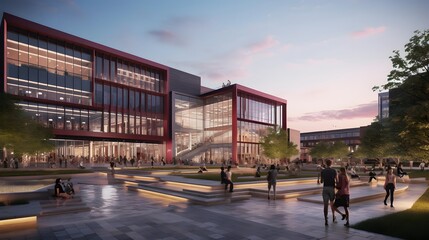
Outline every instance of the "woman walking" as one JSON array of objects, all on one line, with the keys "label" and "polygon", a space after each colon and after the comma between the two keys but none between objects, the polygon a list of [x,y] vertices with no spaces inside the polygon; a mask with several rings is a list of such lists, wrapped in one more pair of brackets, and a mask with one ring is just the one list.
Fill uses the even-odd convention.
[{"label": "woman walking", "polygon": [[390,195],[390,206],[393,207],[394,196],[394,192],[396,187],[396,177],[393,173],[393,169],[389,166],[387,171],[386,178],[384,186],[385,192],[386,190],[386,195],[384,201],[384,205],[388,206],[387,205],[387,200]]},{"label": "woman walking", "polygon": [[[349,189],[349,185],[350,181],[349,178],[346,173],[346,169],[343,167],[340,168],[340,173],[338,176],[338,181],[336,187],[338,190],[336,194],[336,198],[334,204],[334,210],[339,213],[342,217],[342,220],[346,219],[346,224],[345,222],[344,226],[349,227],[349,211],[348,211],[350,195]],[[344,208],[345,213],[344,214],[337,208],[343,206]]]},{"label": "woman walking", "polygon": [[274,164],[272,166],[271,164],[270,170],[269,170],[267,175],[268,189],[268,199],[270,199],[270,192],[272,186],[273,188],[273,195],[274,201],[276,198],[276,185],[277,173],[278,173]]}]

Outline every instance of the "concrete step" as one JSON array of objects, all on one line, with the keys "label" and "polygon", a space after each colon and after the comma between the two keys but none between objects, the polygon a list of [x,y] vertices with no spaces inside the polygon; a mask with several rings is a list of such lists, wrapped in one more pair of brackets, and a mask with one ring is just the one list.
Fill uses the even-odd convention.
[{"label": "concrete step", "polygon": [[127,186],[129,190],[136,191],[142,191],[146,193],[157,195],[162,195],[167,197],[169,196],[175,198],[179,201],[185,201],[196,204],[207,205],[223,204],[228,202],[244,200],[248,199],[252,196],[245,191],[240,191],[232,193],[228,192],[223,192],[222,194],[218,193],[210,195],[203,195],[206,193],[200,193],[196,191],[185,191],[178,189],[176,190],[159,187],[154,186],[142,185],[137,186]]},{"label": "concrete step", "polygon": [[39,201],[40,207],[41,207],[41,211],[39,212],[39,216],[47,216],[79,212],[86,211],[90,211],[90,208],[79,198],[81,197],[76,197],[69,199],[53,198],[55,199],[43,200]]}]

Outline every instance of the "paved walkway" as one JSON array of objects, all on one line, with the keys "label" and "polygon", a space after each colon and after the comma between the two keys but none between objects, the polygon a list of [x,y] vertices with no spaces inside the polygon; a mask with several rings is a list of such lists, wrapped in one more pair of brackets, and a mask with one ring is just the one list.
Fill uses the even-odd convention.
[{"label": "paved walkway", "polygon": [[[92,210],[88,212],[73,213],[54,216],[39,217],[37,228],[4,232],[0,232],[0,239],[41,239],[45,240],[56,239],[101,239],[105,240],[114,239],[122,240],[131,239],[248,239],[256,240],[263,239],[394,239],[388,237],[344,227],[342,221],[331,223],[328,227],[324,226],[322,210],[323,206],[319,204],[299,201],[295,199],[269,201],[265,199],[257,198],[225,205],[207,206],[190,205],[185,203],[175,203],[166,199],[151,197],[138,192],[129,191],[121,185],[113,184],[109,176],[97,175],[97,177],[86,176],[79,178],[74,178],[74,182],[79,182],[79,195],[82,199]],[[385,207],[380,199],[371,200],[351,205],[351,224],[367,219],[407,209],[416,201],[427,188],[427,184],[412,184],[404,194],[398,194],[395,200],[395,208]]]}]

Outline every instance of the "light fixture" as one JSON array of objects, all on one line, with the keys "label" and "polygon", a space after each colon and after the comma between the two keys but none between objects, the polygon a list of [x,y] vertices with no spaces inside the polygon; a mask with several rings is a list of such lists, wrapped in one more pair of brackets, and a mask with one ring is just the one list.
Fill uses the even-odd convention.
[{"label": "light fixture", "polygon": [[64,97],[61,97],[58,99],[63,100],[64,100]]}]

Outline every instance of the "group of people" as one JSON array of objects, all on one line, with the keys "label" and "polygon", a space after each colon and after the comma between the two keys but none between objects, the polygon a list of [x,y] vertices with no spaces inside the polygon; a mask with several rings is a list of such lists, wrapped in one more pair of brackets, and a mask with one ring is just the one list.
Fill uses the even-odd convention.
[{"label": "group of people", "polygon": [[[272,187],[273,191],[273,198],[275,201],[276,197],[276,186],[278,170],[274,164],[272,165],[271,165],[269,170],[267,174],[268,192],[268,199],[271,199],[270,195],[271,189]],[[225,184],[225,191],[227,191],[229,185],[229,192],[233,192],[233,187],[234,185],[232,181],[232,175],[231,166],[228,166],[226,172],[224,167],[223,166],[219,169],[221,169],[220,176],[221,180],[221,184]],[[260,176],[260,167],[258,167],[257,171],[256,169],[256,174],[259,174],[259,178]]]},{"label": "group of people", "polygon": [[[331,208],[332,214],[332,221],[336,222],[335,212],[337,212],[342,216],[342,220],[346,220],[345,226],[348,227],[349,225],[349,211],[348,211],[350,195],[349,188],[350,190],[350,180],[346,173],[345,167],[340,167],[340,172],[337,176],[337,171],[331,168],[332,162],[329,158],[326,162],[326,167],[321,171],[320,176],[320,181],[323,185],[322,195],[323,199],[324,207],[324,211],[325,225],[328,225],[328,206],[332,207]],[[339,209],[339,207],[344,207],[344,214]],[[337,190],[335,193],[335,188]]]},{"label": "group of people", "polygon": [[73,183],[70,181],[70,177],[67,181],[68,182],[63,182],[61,178],[57,178],[55,182],[54,193],[55,197],[67,199],[72,198],[75,193],[75,191],[73,187]]},{"label": "group of people", "polygon": [[221,184],[224,184],[225,186],[225,192],[228,188],[229,185],[229,192],[233,192],[233,187],[234,185],[232,181],[232,175],[231,166],[229,166],[227,167],[227,171],[223,171],[225,170],[223,166],[221,168],[221,174],[220,172],[221,180]]},{"label": "group of people", "polygon": [[[332,213],[332,221],[336,223],[335,211],[341,215],[342,220],[346,220],[345,226],[349,227],[349,211],[348,211],[350,199],[350,180],[346,172],[346,167],[341,167],[338,175],[337,171],[331,168],[332,162],[331,160],[326,160],[326,167],[323,168],[320,173],[320,181],[323,185],[322,196],[323,197],[325,225],[328,225],[328,207],[330,206]],[[394,197],[394,193],[396,186],[396,176],[393,172],[393,168],[388,165],[383,188],[385,189],[386,193],[383,203],[387,206],[388,205],[387,201],[390,197],[390,207],[393,207]],[[398,166],[397,173],[400,178],[407,174],[402,168],[401,162]],[[376,176],[370,172],[370,180]],[[339,210],[339,206],[344,208],[344,213]]]},{"label": "group of people", "polygon": [[19,165],[19,161],[17,157],[11,157],[10,159],[6,158],[2,161],[0,159],[0,162],[3,166],[3,168],[13,168],[18,169]]}]

